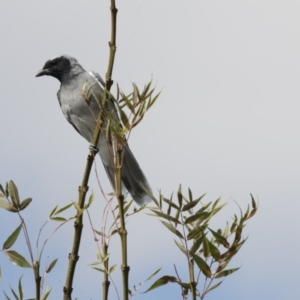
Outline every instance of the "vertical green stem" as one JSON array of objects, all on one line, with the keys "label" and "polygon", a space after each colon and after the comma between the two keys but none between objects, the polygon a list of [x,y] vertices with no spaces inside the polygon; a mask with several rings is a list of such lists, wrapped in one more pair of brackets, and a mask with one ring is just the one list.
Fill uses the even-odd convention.
[{"label": "vertical green stem", "polygon": [[[104,273],[104,279],[102,284],[103,288],[103,300],[107,300],[108,298],[108,294],[110,283],[108,274],[109,264],[109,259],[107,259],[104,263],[104,267],[107,272]],[[103,254],[103,255],[105,258],[108,253],[107,250],[108,250],[108,246],[106,242],[104,241],[102,246]]]},{"label": "vertical green stem", "polygon": [[122,272],[123,290],[123,300],[128,300],[128,287],[129,281],[128,277],[130,268],[127,262],[127,233],[125,225],[124,206],[124,196],[122,195],[121,182],[122,159],[123,146],[118,144],[116,151],[116,158],[115,163],[116,167],[115,176],[116,196],[118,200],[120,219],[120,225],[121,227],[119,232],[121,240],[122,254],[122,263],[121,268]]},{"label": "vertical green stem", "polygon": [[195,282],[194,269],[194,261],[191,259],[190,258],[189,265],[190,282],[190,283],[192,298],[194,300],[196,300],[196,287],[197,283]]},{"label": "vertical green stem", "polygon": [[40,300],[41,281],[41,277],[39,272],[39,268],[40,266],[39,261],[35,261],[33,265],[34,274],[35,278],[36,295],[36,300]]},{"label": "vertical green stem", "polygon": [[88,190],[88,186],[87,186],[91,169],[94,159],[95,154],[92,149],[87,158],[87,163],[83,178],[82,183],[79,188],[78,209],[79,207],[78,215],[74,224],[74,229],[75,229],[72,249],[69,255],[69,264],[67,273],[66,282],[63,290],[64,294],[64,300],[71,300],[71,294],[73,289],[72,287],[74,276],[77,260],[78,262],[79,256],[78,256],[80,244],[83,225],[83,214],[80,210],[84,208],[85,197]]}]

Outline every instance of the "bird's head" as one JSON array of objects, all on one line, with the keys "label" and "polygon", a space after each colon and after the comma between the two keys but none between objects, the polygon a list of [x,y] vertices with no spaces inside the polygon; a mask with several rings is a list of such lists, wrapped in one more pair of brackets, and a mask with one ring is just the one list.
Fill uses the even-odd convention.
[{"label": "bird's head", "polygon": [[48,60],[45,64],[42,70],[39,71],[36,75],[36,77],[45,76],[43,75],[52,76],[56,78],[60,81],[62,82],[63,79],[68,78],[72,70],[73,69],[77,69],[78,67],[82,69],[80,65],[78,63],[76,59],[67,55],[63,55]]}]

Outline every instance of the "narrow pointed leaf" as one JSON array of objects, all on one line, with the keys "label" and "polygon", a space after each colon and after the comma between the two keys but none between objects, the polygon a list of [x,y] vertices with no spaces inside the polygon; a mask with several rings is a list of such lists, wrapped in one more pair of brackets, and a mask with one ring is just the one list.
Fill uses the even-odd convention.
[{"label": "narrow pointed leaf", "polygon": [[56,259],[52,261],[49,266],[46,270],[45,272],[48,273],[50,273],[52,269],[53,269],[56,264],[58,260],[59,259]]},{"label": "narrow pointed leaf", "polygon": [[7,300],[11,300],[11,297],[10,299],[4,291],[3,292],[6,298],[4,299]]},{"label": "narrow pointed leaf", "polygon": [[50,219],[55,213],[58,206],[58,205],[54,207],[49,216]]},{"label": "narrow pointed leaf", "polygon": [[221,199],[221,197],[219,197],[214,203],[212,207],[212,211],[213,210],[217,207],[218,204]]},{"label": "narrow pointed leaf", "polygon": [[225,248],[229,248],[230,246],[230,245],[227,240],[227,239],[217,232],[216,232],[211,229],[209,229],[218,243],[222,244]]},{"label": "narrow pointed leaf", "polygon": [[157,210],[151,209],[151,211],[158,215],[158,216],[173,222],[176,223],[181,224],[181,222],[175,218],[166,214],[163,213]]},{"label": "narrow pointed leaf", "polygon": [[19,197],[18,190],[15,184],[11,179],[8,184],[8,188],[11,199],[15,207],[18,208],[20,203],[20,199]]},{"label": "narrow pointed leaf", "polygon": [[176,244],[181,251],[186,255],[187,255],[187,251],[186,250],[182,245],[183,244],[181,244],[177,241],[174,239],[175,244]]},{"label": "narrow pointed leaf", "polygon": [[20,205],[20,211],[23,210],[31,203],[32,199],[33,198],[27,198],[23,200]]},{"label": "narrow pointed leaf", "polygon": [[68,204],[64,206],[55,212],[55,216],[56,215],[62,212],[70,207],[74,205],[74,203],[69,203],[71,204]]},{"label": "narrow pointed leaf", "polygon": [[114,265],[111,267],[110,266],[109,273],[111,273],[115,270],[116,266],[116,264]]},{"label": "narrow pointed leaf", "polygon": [[15,300],[20,300],[16,293],[10,285],[10,287],[11,291],[15,298]]},{"label": "narrow pointed leaf", "polygon": [[220,286],[223,281],[220,281],[220,282],[209,288],[205,293],[206,294]]},{"label": "narrow pointed leaf", "polygon": [[211,276],[211,271],[209,267],[205,261],[199,256],[193,253],[191,253],[191,255],[193,258],[195,262],[199,268],[203,273],[206,277],[210,278]]},{"label": "narrow pointed leaf", "polygon": [[158,269],[149,276],[146,280],[147,281],[153,278],[162,268],[162,267]]},{"label": "narrow pointed leaf", "polygon": [[190,249],[191,254],[192,253],[196,253],[196,252],[202,244],[206,234],[202,234],[204,235],[199,236]]},{"label": "narrow pointed leaf", "polygon": [[177,197],[180,209],[182,206],[182,200],[183,198],[181,190],[181,185],[179,185],[179,188],[177,193]]},{"label": "narrow pointed leaf", "polygon": [[163,197],[162,200],[166,203],[170,205],[168,206],[171,206],[177,210],[179,210],[179,207],[174,203],[168,199]]},{"label": "narrow pointed leaf", "polygon": [[186,219],[184,223],[184,224],[188,224],[196,221],[200,221],[200,223],[204,221],[205,219],[209,217],[210,213],[206,212],[199,212],[201,213],[197,213],[187,218]]},{"label": "narrow pointed leaf", "polygon": [[6,210],[13,212],[17,212],[17,209],[15,208],[7,201],[0,199],[0,207]]},{"label": "narrow pointed leaf", "polygon": [[151,285],[149,289],[148,289],[144,292],[143,293],[143,294],[155,289],[168,283],[173,282],[178,282],[177,278],[172,276],[164,276],[160,278]]},{"label": "narrow pointed leaf", "polygon": [[49,290],[48,289],[42,297],[42,300],[46,300],[50,294],[52,289]]},{"label": "narrow pointed leaf", "polygon": [[32,267],[23,256],[16,252],[17,251],[11,250],[7,250],[9,251],[4,251],[5,254],[11,262],[15,265],[25,268],[30,268]]},{"label": "narrow pointed leaf", "polygon": [[204,236],[203,243],[203,247],[204,253],[203,253],[205,258],[208,258],[210,254],[210,250],[209,243],[208,239],[205,237]]},{"label": "narrow pointed leaf", "polygon": [[219,273],[215,276],[215,278],[219,278],[227,276],[235,272],[241,268],[235,268],[233,269],[224,270]]},{"label": "narrow pointed leaf", "polygon": [[22,224],[20,224],[14,231],[6,240],[3,244],[2,250],[6,250],[12,247],[15,242],[17,239],[22,228]]},{"label": "narrow pointed leaf", "polygon": [[20,300],[23,300],[23,292],[21,280],[23,275],[22,275],[19,280],[18,287],[19,292]]},{"label": "narrow pointed leaf", "polygon": [[89,198],[88,202],[86,206],[86,208],[89,208],[91,205],[94,199],[94,193],[92,192]]},{"label": "narrow pointed leaf", "polygon": [[199,238],[197,237],[200,235],[204,235],[204,232],[207,227],[206,225],[202,226],[199,226],[193,229],[188,233],[187,238],[188,240],[193,239]]},{"label": "narrow pointed leaf", "polygon": [[170,231],[177,235],[180,239],[184,239],[183,235],[174,227],[169,223],[165,222],[166,221],[161,221]]},{"label": "narrow pointed leaf", "polygon": [[208,240],[210,251],[211,254],[213,258],[217,261],[221,260],[220,259],[220,255],[221,255],[219,250],[213,243]]},{"label": "narrow pointed leaf", "polygon": [[190,209],[191,209],[196,206],[201,199],[197,199],[197,200],[192,201],[187,204],[183,206],[182,211],[186,211]]},{"label": "narrow pointed leaf", "polygon": [[64,222],[67,220],[65,218],[61,217],[52,217],[51,220],[60,222]]}]

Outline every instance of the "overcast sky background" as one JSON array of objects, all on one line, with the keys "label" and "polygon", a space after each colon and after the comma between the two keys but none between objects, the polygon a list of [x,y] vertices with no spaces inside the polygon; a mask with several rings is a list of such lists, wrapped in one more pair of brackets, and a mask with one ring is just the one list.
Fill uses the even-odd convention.
[{"label": "overcast sky background", "polygon": [[[130,92],[131,82],[135,82],[141,87],[152,78],[158,89],[164,88],[160,98],[131,136],[130,145],[156,194],[158,189],[168,196],[181,182],[184,189],[191,188],[196,196],[207,192],[206,201],[214,200],[221,195],[224,202],[232,198],[244,209],[250,201],[250,192],[260,200],[259,212],[244,229],[248,240],[229,267],[243,267],[223,282],[219,289],[207,296],[207,300],[219,299],[264,300],[299,299],[300,240],[297,233],[300,225],[299,185],[300,165],[299,120],[300,44],[300,2],[287,0],[246,0],[158,1],[140,0],[136,1],[117,1],[118,12],[117,49],[113,78],[125,92]],[[110,26],[109,1],[36,1],[2,1],[0,3],[1,72],[0,85],[1,117],[0,183],[13,179],[16,183],[22,198],[32,197],[34,201],[24,213],[33,245],[36,239],[39,229],[55,205],[64,205],[77,198],[77,188],[80,184],[88,151],[88,145],[65,120],[55,96],[60,82],[50,77],[34,78],[48,58],[61,54],[68,54],[77,58],[86,70],[95,70],[104,76],[107,67]],[[145,279],[156,269],[162,266],[161,275],[174,275],[173,264],[177,265],[183,280],[187,280],[186,261],[174,244],[172,235],[154,218],[143,213],[128,220],[130,280],[131,287]],[[87,219],[85,219],[84,235],[74,286],[73,296],[81,299],[100,299],[102,275],[86,265],[96,260],[96,248]],[[59,256],[58,266],[47,276],[46,286],[54,287],[50,299],[61,299],[67,263],[73,235],[73,223],[69,223],[52,238],[44,253],[41,270],[52,260]],[[22,273],[26,298],[33,297],[32,289],[33,279],[29,269],[20,269],[10,265],[2,253],[0,260],[3,276],[0,289],[9,292],[9,282],[15,288]],[[135,299],[181,299],[178,285],[169,285],[146,295],[137,295]],[[92,213],[95,226],[100,227],[104,202],[92,170],[90,185],[96,196]],[[0,210],[0,245],[18,224],[17,216]],[[224,226],[226,220],[239,211],[235,202],[231,201],[215,223],[216,228]],[[110,248],[112,262],[120,263],[117,235]],[[97,167],[105,191],[110,192],[111,188],[98,158]],[[13,248],[29,258],[22,239]],[[46,229],[45,238],[57,224],[50,223]],[[115,271],[115,282],[120,285],[119,271]]]}]

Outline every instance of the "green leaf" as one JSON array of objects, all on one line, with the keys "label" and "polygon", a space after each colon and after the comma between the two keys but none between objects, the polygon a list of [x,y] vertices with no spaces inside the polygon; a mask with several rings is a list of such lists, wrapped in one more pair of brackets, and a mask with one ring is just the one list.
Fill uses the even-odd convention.
[{"label": "green leaf", "polygon": [[17,187],[16,186],[15,184],[11,179],[8,183],[8,188],[10,196],[15,208],[19,208],[20,200]]},{"label": "green leaf", "polygon": [[204,205],[197,211],[195,212],[198,213],[205,211],[209,206],[210,206],[212,202],[210,200],[210,202],[206,204],[202,204]]},{"label": "green leaf", "polygon": [[93,267],[93,269],[104,273],[107,273],[104,269]]},{"label": "green leaf", "polygon": [[126,214],[133,202],[133,200],[132,200],[128,202],[129,203],[125,205],[127,206],[124,207],[124,216]]},{"label": "green leaf", "polygon": [[46,300],[50,294],[52,289],[49,290],[48,289],[42,297],[42,300]]},{"label": "green leaf", "polygon": [[20,300],[23,300],[23,292],[21,280],[23,275],[22,275],[19,280],[18,287],[19,292]]},{"label": "green leaf", "polygon": [[201,212],[199,213],[200,212],[196,213],[185,219],[184,224],[188,224],[196,221],[200,221],[200,223],[202,222],[209,217],[210,213],[206,212]]},{"label": "green leaf", "polygon": [[110,266],[109,273],[111,273],[115,270],[116,266],[116,264],[114,265],[111,267]]},{"label": "green leaf", "polygon": [[27,198],[21,202],[20,207],[20,211],[23,210],[31,203],[32,199],[33,198]]},{"label": "green leaf", "polygon": [[208,258],[210,254],[210,250],[209,243],[208,239],[205,237],[204,236],[203,243],[203,249],[204,253],[203,253],[205,258]]},{"label": "green leaf", "polygon": [[190,188],[188,188],[189,200],[191,203],[193,200],[192,192]]},{"label": "green leaf", "polygon": [[202,244],[206,234],[202,234],[204,235],[199,236],[194,243],[190,249],[191,254],[192,253],[196,253],[196,252]]},{"label": "green leaf", "polygon": [[89,208],[91,205],[94,199],[94,193],[92,192],[89,198],[88,202],[86,206],[86,208]]},{"label": "green leaf", "polygon": [[186,255],[187,255],[187,251],[179,242],[174,239],[175,244],[176,244],[181,251]]},{"label": "green leaf", "polygon": [[153,278],[162,268],[162,267],[158,269],[149,276],[146,280],[147,281]]},{"label": "green leaf", "polygon": [[5,197],[6,193],[2,185],[0,183],[0,190]]},{"label": "green leaf", "polygon": [[65,218],[61,217],[51,217],[51,220],[60,222],[64,222],[67,221]]},{"label": "green leaf", "polygon": [[18,210],[11,205],[8,201],[0,199],[0,207],[11,212],[17,212]]},{"label": "green leaf", "polygon": [[20,300],[16,293],[12,288],[10,285],[10,287],[11,291],[14,296],[16,300]]},{"label": "green leaf", "polygon": [[217,205],[221,199],[221,197],[220,197],[216,200],[215,201],[213,204],[212,209],[213,211],[217,206]]},{"label": "green leaf", "polygon": [[16,252],[17,251],[11,250],[7,250],[9,251],[4,251],[5,254],[11,262],[15,265],[25,268],[30,268],[32,267],[23,256]]},{"label": "green leaf", "polygon": [[216,232],[209,228],[209,229],[218,243],[222,244],[225,248],[229,248],[230,246],[230,245],[225,237],[224,237],[220,234]]},{"label": "green leaf", "polygon": [[168,206],[171,206],[177,210],[181,209],[174,203],[168,199],[163,197],[162,196],[162,200],[166,203],[170,205]]},{"label": "green leaf", "polygon": [[250,194],[251,196],[252,203],[252,207],[255,211],[257,209],[257,205],[254,198],[252,194]]},{"label": "green leaf", "polygon": [[193,253],[190,253],[193,258],[195,262],[199,268],[203,273],[206,277],[210,278],[211,276],[211,271],[209,267],[205,261],[199,256]]},{"label": "green leaf", "polygon": [[[56,211],[54,215],[56,215],[62,212],[70,207],[74,205],[73,201],[72,203],[68,204],[64,206],[58,210]],[[54,219],[52,218],[51,218],[52,220]]]},{"label": "green leaf", "polygon": [[184,239],[183,235],[172,225],[171,224],[164,221],[161,221],[170,231],[177,235],[180,239]]},{"label": "green leaf", "polygon": [[59,205],[56,205],[51,212],[49,216],[50,219],[55,213],[58,206]]},{"label": "green leaf", "polygon": [[157,210],[151,209],[149,209],[153,212],[158,215],[158,216],[173,222],[176,224],[179,223],[177,224],[181,224],[181,222],[180,221],[173,217],[163,213]]},{"label": "green leaf", "polygon": [[201,199],[197,199],[197,200],[192,201],[187,204],[183,206],[182,211],[186,211],[191,209],[196,206]]},{"label": "green leaf", "polygon": [[182,200],[183,198],[181,190],[181,184],[180,184],[178,189],[177,196],[178,201],[180,209],[182,206]]},{"label": "green leaf", "polygon": [[227,276],[235,272],[241,268],[233,268],[235,269],[230,269],[222,271],[215,276],[215,278],[219,278]]},{"label": "green leaf", "polygon": [[6,240],[3,244],[2,249],[5,250],[11,248],[17,239],[22,228],[22,224],[20,224],[14,231]]},{"label": "green leaf", "polygon": [[188,233],[187,238],[189,240],[193,239],[197,239],[199,235],[203,235],[205,230],[206,230],[207,226],[205,225],[201,226],[199,226],[193,229]]},{"label": "green leaf", "polygon": [[128,130],[132,129],[131,128],[128,118],[125,112],[120,108],[119,110],[122,123],[125,127]]},{"label": "green leaf", "polygon": [[144,292],[143,293],[143,294],[155,289],[168,283],[173,282],[178,282],[177,278],[176,277],[165,275],[167,276],[164,276],[160,278],[151,285],[149,289],[148,289]]},{"label": "green leaf", "polygon": [[211,287],[206,291],[205,290],[205,294],[206,294],[211,291],[215,289],[220,286],[223,281],[220,281],[220,282]]},{"label": "green leaf", "polygon": [[3,292],[6,298],[5,300],[11,300],[3,290]]},{"label": "green leaf", "polygon": [[219,250],[213,243],[208,240],[210,251],[210,252],[212,256],[216,261],[220,261],[221,258],[220,257],[221,255]]},{"label": "green leaf", "polygon": [[58,260],[59,259],[56,259],[52,261],[49,266],[46,270],[45,272],[48,273],[50,273],[52,269],[53,269],[56,264]]},{"label": "green leaf", "polygon": [[237,244],[241,240],[243,227],[244,227],[243,223],[243,219],[242,218],[235,232],[235,236],[234,240],[233,245]]}]

